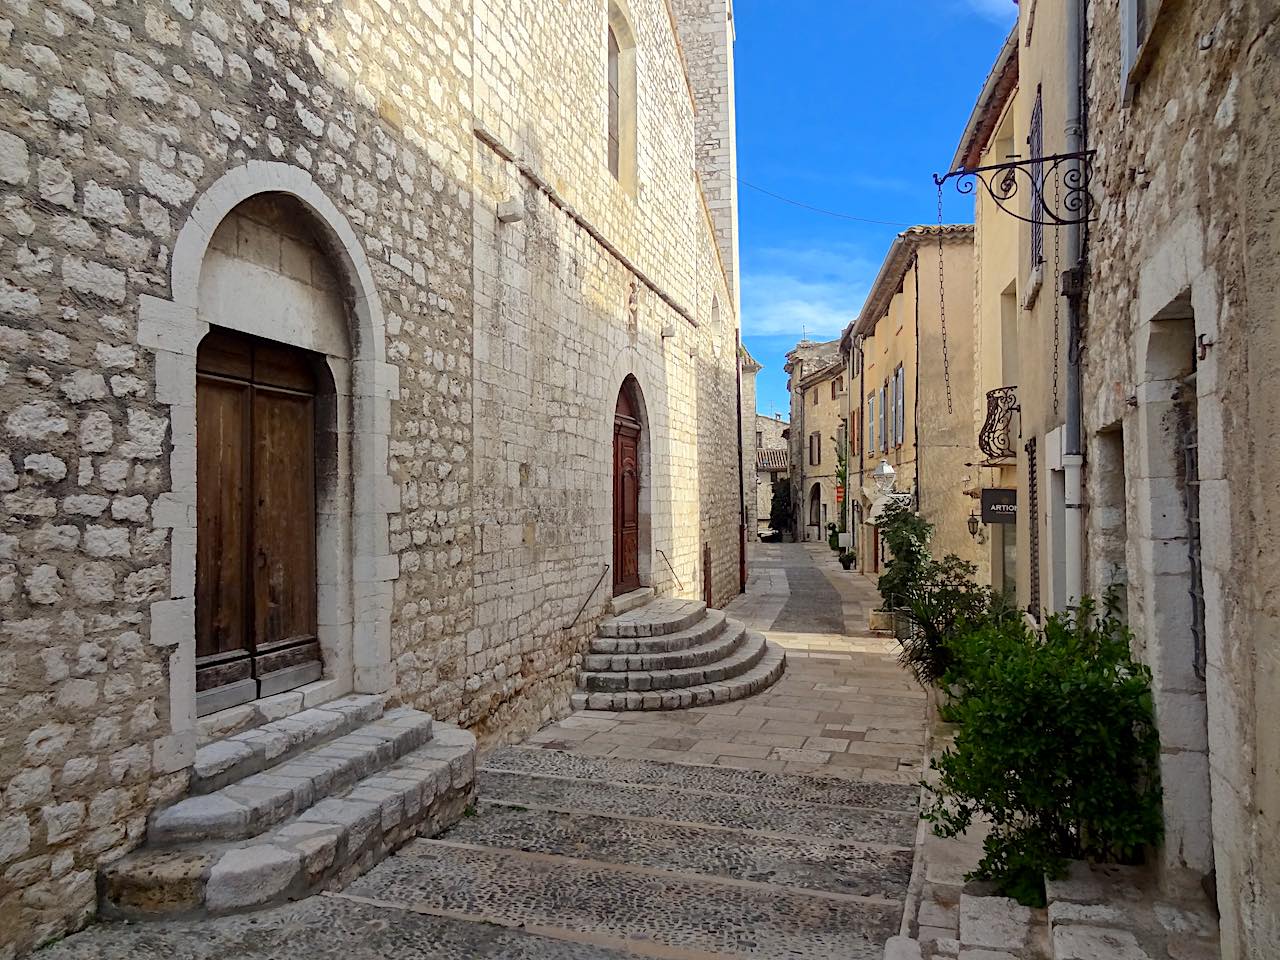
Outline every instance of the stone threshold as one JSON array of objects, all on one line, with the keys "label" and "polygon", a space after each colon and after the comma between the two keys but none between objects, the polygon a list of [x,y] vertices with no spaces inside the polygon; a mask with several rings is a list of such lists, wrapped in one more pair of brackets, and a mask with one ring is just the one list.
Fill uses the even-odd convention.
[{"label": "stone threshold", "polygon": [[[324,705],[332,701],[353,694],[349,684],[344,684],[335,678],[322,678],[294,689],[223,709],[196,719],[197,748],[218,740],[259,727],[273,721],[285,719],[303,711]],[[368,694],[379,697],[385,702],[385,694]]]}]

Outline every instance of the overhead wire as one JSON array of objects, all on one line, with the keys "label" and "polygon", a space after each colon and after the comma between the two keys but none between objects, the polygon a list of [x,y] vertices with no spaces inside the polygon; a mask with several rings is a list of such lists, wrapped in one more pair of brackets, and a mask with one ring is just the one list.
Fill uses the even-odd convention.
[{"label": "overhead wire", "polygon": [[794,206],[831,217],[870,224],[903,227],[909,227],[915,225],[911,223],[875,219],[856,216],[819,207],[786,197],[747,181],[740,177],[735,177],[737,181],[744,186],[780,201]]}]

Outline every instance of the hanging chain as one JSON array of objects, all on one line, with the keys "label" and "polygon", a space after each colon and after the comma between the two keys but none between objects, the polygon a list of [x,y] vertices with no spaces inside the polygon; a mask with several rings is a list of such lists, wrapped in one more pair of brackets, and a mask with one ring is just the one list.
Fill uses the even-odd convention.
[{"label": "hanging chain", "polygon": [[[1052,397],[1054,416],[1059,413],[1059,366],[1060,344],[1060,301],[1062,296],[1060,262],[1060,229],[1054,228],[1054,268],[1052,277],[1053,289],[1053,364]],[[1060,193],[1060,176],[1055,168],[1054,181],[1055,203],[1054,210],[1059,209]]]},{"label": "hanging chain", "polygon": [[953,406],[949,366],[945,305],[945,292],[943,258],[944,253],[943,232],[943,188],[939,183],[937,194],[939,303],[945,390],[948,414],[953,413]]}]

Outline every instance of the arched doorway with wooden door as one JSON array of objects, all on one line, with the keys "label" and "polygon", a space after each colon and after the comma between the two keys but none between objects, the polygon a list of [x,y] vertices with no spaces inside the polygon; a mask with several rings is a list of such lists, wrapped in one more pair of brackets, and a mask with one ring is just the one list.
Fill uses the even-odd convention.
[{"label": "arched doorway with wooden door", "polygon": [[647,565],[643,553],[648,541],[647,474],[647,425],[642,392],[634,376],[627,375],[620,387],[615,407],[613,442],[613,595],[617,596],[638,589],[644,582]]}]

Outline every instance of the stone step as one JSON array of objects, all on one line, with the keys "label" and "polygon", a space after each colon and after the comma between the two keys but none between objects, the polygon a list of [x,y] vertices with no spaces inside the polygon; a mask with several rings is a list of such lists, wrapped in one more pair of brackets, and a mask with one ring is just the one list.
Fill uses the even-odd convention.
[{"label": "stone step", "polygon": [[298,754],[307,749],[351,732],[363,724],[376,720],[383,715],[384,697],[372,695],[352,695],[262,725],[207,744],[196,751],[189,790],[193,796],[210,793]]},{"label": "stone step", "polygon": [[705,602],[673,598],[662,598],[648,603],[643,606],[603,620],[596,629],[599,635],[605,637],[648,637],[677,632],[688,628],[702,618],[706,611]]},{"label": "stone step", "polygon": [[[727,679],[699,684],[685,688],[642,691],[586,692],[580,691],[571,695],[572,708],[611,711],[636,710],[668,710],[729,702],[753,695],[768,687],[780,677],[785,668],[785,651],[778,645],[764,640],[764,651],[755,664],[745,672]],[[761,634],[748,634],[752,637],[761,637]]]},{"label": "stone step", "polygon": [[[482,797],[518,806],[584,811],[669,823],[702,824],[734,830],[870,844],[889,850],[911,850],[919,821],[916,811],[801,801],[751,794],[752,782],[735,779],[730,783],[744,791],[728,795],[711,789],[685,789],[662,783],[625,783],[482,768],[477,779]],[[875,793],[855,797],[873,803],[896,803],[899,798]],[[796,795],[805,796],[811,786],[802,779],[794,785]]]},{"label": "stone step", "polygon": [[624,654],[589,654],[584,657],[583,669],[592,672],[662,671],[710,665],[723,660],[735,653],[747,639],[746,627],[738,621],[725,621],[721,618],[722,627],[707,640],[695,646],[663,652],[648,652]]},{"label": "stone step", "polygon": [[474,798],[475,740],[469,732],[447,725],[439,725],[431,742],[408,752],[396,762],[360,779],[351,789],[316,804],[250,840],[196,844],[183,847],[145,847],[100,870],[101,913],[107,917],[140,919],[180,915],[205,916],[240,912],[303,897],[319,890],[344,886],[412,838],[435,834],[458,820]]},{"label": "stone step", "polygon": [[[347,898],[339,894],[313,897],[247,914],[154,921],[143,926],[129,921],[94,923],[86,931],[40,948],[39,960],[307,960],[580,960],[642,960],[650,955],[621,945],[615,948],[567,941],[556,932],[544,934],[458,918],[438,916]],[[722,956],[681,952],[681,960],[727,960]]]},{"label": "stone step", "polygon": [[789,888],[808,889],[858,896],[901,899],[911,875],[912,851],[829,839],[731,830],[697,823],[675,823],[578,810],[531,809],[485,799],[477,804],[476,815],[458,823],[449,833],[449,841],[514,849],[725,878],[765,882]]},{"label": "stone step", "polygon": [[609,671],[604,672],[582,671],[580,680],[582,686],[587,692],[652,691],[666,691],[687,688],[726,681],[741,675],[752,669],[764,655],[767,649],[767,641],[761,633],[749,633],[730,655],[716,662],[700,666],[681,667],[672,669]]},{"label": "stone step", "polygon": [[590,755],[529,747],[502,747],[487,753],[481,764],[482,774],[501,772],[565,778],[601,784],[639,785],[674,790],[720,793],[743,802],[761,800],[821,804],[910,813],[914,819],[921,793],[918,786],[795,774],[784,775],[762,771],[710,765],[675,763]]},{"label": "stone step", "polygon": [[655,593],[653,587],[642,587],[628,593],[613,597],[609,603],[610,612],[615,615],[624,614],[629,612],[648,603],[654,599]]},{"label": "stone step", "polygon": [[398,708],[354,731],[296,754],[257,773],[205,795],[189,797],[152,815],[147,834],[149,844],[158,845],[210,840],[235,840],[251,837],[333,795],[427,743],[433,737],[431,716],[408,708]]},{"label": "stone step", "polygon": [[726,625],[726,615],[720,610],[707,610],[703,618],[684,630],[650,637],[610,637],[596,636],[591,643],[591,652],[596,655],[645,654],[685,650],[704,643],[715,637]]},{"label": "stone step", "polygon": [[769,884],[728,880],[643,867],[436,840],[418,840],[353,884],[344,894],[449,917],[465,916],[503,927],[556,932],[559,938],[609,947],[634,945],[649,957],[695,957],[714,954],[743,958],[840,957],[844,960],[879,960],[884,941],[898,929],[901,901],[790,890]]}]

